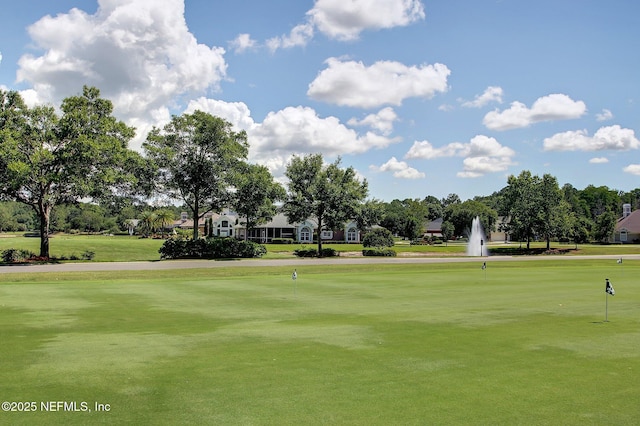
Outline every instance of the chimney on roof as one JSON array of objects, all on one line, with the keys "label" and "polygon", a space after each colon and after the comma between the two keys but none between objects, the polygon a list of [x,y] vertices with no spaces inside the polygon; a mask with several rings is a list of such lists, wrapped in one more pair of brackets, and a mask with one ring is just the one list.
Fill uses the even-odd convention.
[{"label": "chimney on roof", "polygon": [[628,217],[631,213],[631,204],[623,204],[623,218],[624,218]]}]

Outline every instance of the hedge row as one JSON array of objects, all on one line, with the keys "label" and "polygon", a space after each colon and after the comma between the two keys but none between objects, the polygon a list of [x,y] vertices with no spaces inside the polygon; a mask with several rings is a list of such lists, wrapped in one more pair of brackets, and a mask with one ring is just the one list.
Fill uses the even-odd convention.
[{"label": "hedge row", "polygon": [[[318,253],[317,249],[313,248],[307,249],[300,249],[294,250],[294,255],[301,257],[318,257]],[[334,249],[330,248],[323,248],[320,257],[339,257],[339,252]]]},{"label": "hedge row", "polygon": [[166,240],[159,250],[162,259],[212,259],[235,258],[253,258],[260,257],[266,253],[266,248],[262,245],[254,242],[222,237],[210,237],[210,238],[194,240],[177,238]]},{"label": "hedge row", "polygon": [[377,256],[392,257],[396,257],[396,251],[392,249],[364,249],[362,252],[363,256]]}]

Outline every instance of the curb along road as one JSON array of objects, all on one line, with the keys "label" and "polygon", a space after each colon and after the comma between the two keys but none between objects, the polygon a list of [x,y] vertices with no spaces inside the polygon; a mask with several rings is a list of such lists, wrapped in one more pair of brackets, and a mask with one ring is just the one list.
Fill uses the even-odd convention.
[{"label": "curb along road", "polygon": [[289,259],[255,259],[233,260],[179,260],[135,262],[99,262],[21,265],[6,265],[0,266],[0,274],[13,273],[73,272],[113,271],[160,270],[210,268],[229,267],[256,267],[260,266],[273,267],[285,267],[313,265],[336,265],[340,264],[349,265],[384,264],[419,264],[481,262],[523,261],[544,260],[564,260],[607,259],[640,260],[640,254],[635,255],[602,255],[586,256],[582,255],[570,256],[561,255],[539,256],[500,256],[478,257],[421,257],[399,258],[355,258]]}]

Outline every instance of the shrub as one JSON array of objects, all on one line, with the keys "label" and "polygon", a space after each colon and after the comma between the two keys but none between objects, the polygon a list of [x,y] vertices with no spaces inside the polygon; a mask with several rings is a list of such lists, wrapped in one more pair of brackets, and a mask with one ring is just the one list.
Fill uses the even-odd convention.
[{"label": "shrub", "polygon": [[10,248],[3,251],[2,254],[2,259],[4,263],[14,263],[23,262],[35,256],[33,252],[27,250]]},{"label": "shrub", "polygon": [[377,256],[392,257],[396,257],[396,251],[391,249],[364,249],[362,252],[363,256]]},{"label": "shrub", "polygon": [[390,247],[394,246],[394,242],[393,235],[390,231],[385,228],[377,228],[368,232],[364,237],[362,242],[364,247],[374,247],[379,248]]},{"label": "shrub", "polygon": [[298,256],[299,257],[317,257],[318,253],[317,249],[311,248],[308,249],[304,248],[302,249],[298,249],[294,250],[294,255]]},{"label": "shrub", "polygon": [[251,258],[260,257],[266,253],[266,249],[263,245],[249,241],[244,241],[233,238],[219,237],[210,237],[212,238],[193,240],[178,238],[173,238],[165,241],[159,250],[162,259],[210,259],[233,258]]},{"label": "shrub", "polygon": [[339,257],[339,252],[334,249],[330,248],[323,248],[321,253],[321,257]]}]

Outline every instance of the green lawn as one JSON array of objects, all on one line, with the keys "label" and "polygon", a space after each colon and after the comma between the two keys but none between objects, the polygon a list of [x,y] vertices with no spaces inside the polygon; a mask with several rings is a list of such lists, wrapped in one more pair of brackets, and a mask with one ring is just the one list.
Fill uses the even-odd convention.
[{"label": "green lawn", "polygon": [[[164,240],[124,236],[90,235],[75,235],[55,234],[50,239],[50,253],[52,257],[58,258],[75,256],[79,258],[86,251],[91,251],[95,253],[94,261],[101,262],[159,260],[160,256],[158,251]],[[24,237],[20,234],[0,234],[0,252],[9,248],[30,250],[36,254],[39,254],[40,239],[36,237]]]},{"label": "green lawn", "polygon": [[[126,261],[149,261],[160,260],[158,251],[164,240],[154,239],[144,239],[136,237],[122,236],[88,235],[72,235],[56,234],[50,239],[51,255],[56,258],[69,258],[73,256],[80,258],[85,251],[90,251],[95,253],[94,261],[101,262]],[[411,245],[407,242],[398,241],[394,248],[400,256],[457,256],[464,255],[466,251],[466,243],[451,242],[447,244],[429,245]],[[609,254],[613,255],[636,254],[640,253],[640,245],[579,245],[577,250],[572,250],[576,247],[571,244],[552,243],[552,248],[570,250],[568,254]],[[25,237],[21,234],[0,233],[0,252],[10,248],[29,250],[37,254],[39,250],[39,238]],[[296,249],[317,247],[316,245],[288,244],[267,244],[267,253],[264,257],[268,259],[287,258],[294,257],[292,253]],[[520,247],[519,243],[504,244],[496,243],[488,246],[492,255],[507,254]],[[361,252],[363,248],[362,244],[324,244],[323,247],[332,248],[340,252]],[[532,248],[542,249],[546,245],[541,242],[532,243]]]},{"label": "green lawn", "polygon": [[[291,270],[274,267],[108,273],[0,274],[0,401],[36,402],[37,412],[0,412],[0,424],[209,424],[276,425],[327,424],[380,425],[466,424],[633,425],[640,419],[640,288],[637,284],[640,262],[630,260],[620,265],[611,260],[489,262],[485,271],[478,262],[461,264],[300,266],[295,284],[290,277]],[[77,408],[87,407],[91,412],[42,412],[47,401],[76,402]],[[605,322],[604,278],[611,278],[617,295],[608,299],[609,322]],[[95,403],[109,404],[109,412],[95,412]]]}]

